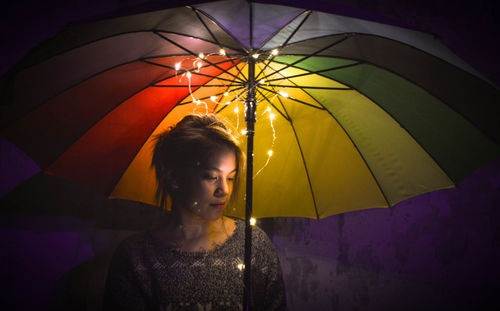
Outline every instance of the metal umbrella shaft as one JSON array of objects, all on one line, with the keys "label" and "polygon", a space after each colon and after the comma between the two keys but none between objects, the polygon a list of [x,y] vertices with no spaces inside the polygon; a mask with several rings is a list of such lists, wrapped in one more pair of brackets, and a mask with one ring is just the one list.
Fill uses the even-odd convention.
[{"label": "metal umbrella shaft", "polygon": [[244,269],[244,285],[243,306],[245,306],[245,310],[252,310],[251,289],[251,258],[252,236],[252,228],[250,222],[252,217],[253,175],[253,148],[254,132],[256,117],[256,101],[255,96],[256,92],[255,87],[255,60],[250,55],[248,58],[248,72],[247,97],[245,103],[245,119],[247,126],[247,155],[246,198],[245,221],[245,246]]}]

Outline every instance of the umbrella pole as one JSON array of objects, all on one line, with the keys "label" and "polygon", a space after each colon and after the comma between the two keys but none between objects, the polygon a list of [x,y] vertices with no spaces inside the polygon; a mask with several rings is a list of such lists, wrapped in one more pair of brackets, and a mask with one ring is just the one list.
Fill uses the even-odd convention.
[{"label": "umbrella pole", "polygon": [[245,242],[244,273],[244,289],[243,302],[244,310],[252,310],[251,279],[251,254],[252,228],[250,222],[252,215],[253,167],[253,151],[254,127],[256,119],[255,78],[255,60],[250,55],[248,58],[248,74],[247,97],[245,103],[245,119],[247,126],[247,156],[246,197],[245,230]]}]

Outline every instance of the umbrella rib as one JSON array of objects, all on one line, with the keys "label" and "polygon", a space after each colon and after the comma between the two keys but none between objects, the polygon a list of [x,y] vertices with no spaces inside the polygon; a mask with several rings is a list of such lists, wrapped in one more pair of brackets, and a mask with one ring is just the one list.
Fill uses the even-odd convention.
[{"label": "umbrella rib", "polygon": [[261,48],[271,40],[277,34],[289,25],[290,25],[290,23],[297,19],[299,17],[305,14],[308,14],[308,16],[304,18],[304,19],[299,25],[293,32],[291,36],[282,44],[279,45],[281,46],[285,46],[290,39],[302,25],[303,24],[305,19],[307,19],[311,11],[310,10],[306,10],[297,15],[288,22],[284,24],[281,28],[277,29],[273,34],[269,35],[269,38],[262,43],[259,48],[260,49]]},{"label": "umbrella rib", "polygon": [[[163,35],[157,31],[155,30],[153,33],[176,46],[180,48],[190,54],[196,57],[199,57],[195,53],[186,48],[172,40]],[[214,63],[208,60],[204,60],[208,63],[212,65],[230,75],[238,79],[241,79],[228,71],[218,66]]]},{"label": "umbrella rib", "polygon": [[151,31],[156,34],[156,32],[160,31],[163,33],[173,34],[186,37],[187,36],[189,36],[191,38],[210,43],[218,45],[235,51],[241,52],[245,51],[238,48],[233,47],[229,46],[226,46],[215,41],[211,41],[206,39],[206,38],[194,36],[195,35],[187,35],[186,33],[182,33],[173,31],[167,31],[156,29],[150,30],[152,29],[147,29],[149,30],[141,31],[139,32],[149,32]]},{"label": "umbrella rib", "polygon": [[[356,66],[362,63],[363,62],[357,62],[355,63],[341,66],[333,67],[325,69],[314,71],[309,71],[305,73],[295,75],[272,79],[269,79],[265,82],[270,82],[299,77],[315,74],[319,74],[325,72],[343,69],[346,68]],[[277,63],[282,64],[286,64],[278,61],[274,61]],[[301,69],[305,70],[305,69],[298,67],[294,67]]]},{"label": "umbrella rib", "polygon": [[280,85],[270,84],[266,84],[264,85],[274,87],[289,88],[293,88],[310,89],[314,89],[333,90],[354,90],[351,88],[333,87],[328,87],[310,86],[306,86],[288,85]]},{"label": "umbrella rib", "polygon": [[267,97],[267,96],[262,93],[261,90],[257,89],[257,92],[261,94],[266,101],[285,119],[288,121],[290,121],[289,117],[288,117],[271,102]]},{"label": "umbrella rib", "polygon": [[[218,76],[211,75],[200,73],[195,71],[181,70],[176,70],[174,67],[166,65],[160,64],[155,63],[147,60],[141,60],[145,63],[147,63],[153,65],[178,71],[179,73],[176,74],[168,77],[163,80],[165,80],[169,79],[173,77],[181,75],[187,72],[191,72],[191,73],[196,75],[203,76],[215,79],[232,82],[235,81],[226,78],[222,78]],[[204,67],[200,67],[200,69],[203,68],[207,68],[211,66],[202,66]]]},{"label": "umbrella rib", "polygon": [[376,177],[374,173],[363,155],[355,142],[343,126],[328,109],[325,109],[327,112],[335,121],[342,129],[345,134],[349,139],[357,151],[358,154],[361,158],[365,164],[372,177],[380,191],[387,205],[387,206],[391,206],[387,197],[380,183]]},{"label": "umbrella rib", "polygon": [[259,80],[259,78],[264,71],[265,73],[266,68],[268,68],[270,62],[274,60],[275,56],[273,54],[267,62],[265,62],[264,68],[261,69],[261,70],[255,78],[255,81]]},{"label": "umbrella rib", "polygon": [[[222,108],[215,112],[218,114],[219,113],[228,107],[230,105],[222,105]],[[236,98],[240,98],[238,97],[241,96],[246,90],[246,88],[242,88],[244,89],[236,96]],[[237,91],[235,90],[231,90],[231,92],[233,91]],[[238,90],[241,89],[240,87]]]},{"label": "umbrella rib", "polygon": [[300,15],[305,14],[307,14],[307,16],[303,19],[299,25],[292,33],[282,45],[282,46],[286,46],[291,39],[298,31],[303,25],[308,18],[309,18],[312,13],[312,11],[310,10],[305,12],[304,12]]},{"label": "umbrella rib", "polygon": [[[193,84],[181,85],[177,84],[173,85],[161,85],[155,84],[153,85],[149,85],[152,87],[226,87],[228,86],[227,84],[208,85],[204,84]],[[240,84],[235,84],[234,86],[241,86],[241,82]],[[233,85],[229,85],[230,87],[231,86]]]},{"label": "umbrella rib", "polygon": [[[228,104],[217,104],[212,111],[212,113],[217,113],[224,109],[222,109],[217,112],[216,110],[218,106],[223,106],[223,108],[227,107],[231,102]],[[236,98],[240,98],[238,97],[246,90],[245,87],[242,87],[234,90],[230,90],[232,91],[230,92],[239,90],[243,89],[243,91],[239,93],[236,97]],[[217,94],[217,95],[221,95],[224,93],[219,93],[221,94]]]},{"label": "umbrella rib", "polygon": [[295,127],[291,118],[290,118],[285,106],[281,99],[282,98],[277,97],[283,109],[288,117],[288,121],[289,121],[293,131],[297,145],[299,149],[301,157],[304,167],[308,182],[310,191],[312,198],[316,215],[316,217],[319,221],[320,218],[317,206],[316,198],[313,189],[311,179],[307,165],[305,159],[302,147],[299,140]]},{"label": "umbrella rib", "polygon": [[[321,105],[322,110],[327,110],[315,97],[310,94],[306,90],[302,90],[302,91],[315,101],[320,107]],[[295,82],[291,80],[288,81],[297,87],[299,85]],[[284,79],[288,78],[283,75],[283,74],[279,73],[283,78]],[[340,83],[339,81],[333,80],[334,81],[338,83]],[[318,108],[317,106],[316,108]]]},{"label": "umbrella rib", "polygon": [[[199,11],[193,7],[192,6],[192,10],[193,10],[200,21],[209,33],[213,39],[218,44],[221,49],[223,46],[206,24],[201,17]],[[239,68],[236,65],[232,59],[232,57],[230,60],[237,69],[239,73],[239,74],[243,75]]]},{"label": "umbrella rib", "polygon": [[[219,96],[224,94],[226,92],[219,92],[221,93],[216,93],[212,95],[203,97],[198,99],[201,100],[209,99],[213,96]],[[246,87],[242,86],[241,87],[230,90],[229,92],[232,92],[240,90]],[[193,103],[193,101],[190,101],[186,102],[182,102],[176,105],[184,105],[188,104]],[[220,105],[219,103],[218,105]]]},{"label": "umbrella rib", "polygon": [[[287,64],[285,67],[281,68],[273,73],[274,74],[275,74],[282,71],[303,61],[320,53],[332,47],[333,46],[341,43],[351,37],[349,36],[351,35],[347,35],[342,38],[318,50],[306,56],[305,56],[298,60],[290,64]],[[263,79],[266,79],[269,75],[268,76],[264,76]]]},{"label": "umbrella rib", "polygon": [[[246,86],[244,85],[239,87],[231,89],[230,90],[230,86],[227,86],[224,92],[223,93],[215,94],[218,96],[223,95],[227,92],[228,94],[239,90],[242,89],[244,90],[238,94],[235,98],[239,98],[244,91],[246,90]],[[213,112],[215,112],[218,105],[215,108],[214,106]],[[227,107],[229,105],[224,105],[224,107]],[[222,108],[221,110],[223,110]]]},{"label": "umbrella rib", "polygon": [[248,2],[249,8],[249,45],[250,51],[253,51],[253,10],[254,6],[251,0]]},{"label": "umbrella rib", "polygon": [[[302,13],[298,15],[288,23],[280,29],[272,36],[261,45],[262,46],[264,45],[270,40],[278,33],[287,26],[294,20],[298,18],[298,17],[302,15],[307,14],[307,15],[301,22],[297,28],[296,27],[290,36],[289,36],[281,46],[286,46],[287,44],[299,29],[305,22],[309,17],[311,15],[312,11],[308,11],[302,12]],[[259,73],[255,79],[256,80],[258,80],[261,75],[269,65],[270,62],[274,60],[275,56],[273,54],[270,59],[265,65],[263,69]]]},{"label": "umbrella rib", "polygon": [[[241,95],[246,89],[246,85],[242,85],[241,87],[234,88],[231,90],[230,91],[230,86],[227,86],[224,93],[221,93],[217,95],[225,94],[227,92],[229,93],[237,91],[241,89],[243,89],[243,91],[238,94],[235,98],[239,98]],[[214,107],[214,112],[216,108],[217,107]],[[224,107],[227,107],[227,105],[224,105]],[[221,110],[223,110],[222,108]]]},{"label": "umbrella rib", "polygon": [[[318,107],[309,103],[296,99],[292,97],[288,97],[289,99],[297,102],[304,105],[312,107],[316,109],[322,110],[326,110],[325,109],[324,107]],[[273,91],[275,90],[270,90],[260,85],[259,86],[259,87],[269,92],[271,92],[279,95],[279,92]]]},{"label": "umbrella rib", "polygon": [[[173,57],[184,57],[187,55],[181,54],[176,55],[174,54],[170,54],[166,55],[161,55],[152,57],[140,58],[133,61],[141,61],[150,63],[150,64],[174,69],[173,67],[151,61],[158,58]],[[230,60],[225,59],[227,60],[217,61],[219,62],[213,62],[213,64],[217,65],[224,64],[230,61]],[[203,65],[199,68],[206,68],[211,66],[212,64],[209,65]],[[234,59],[239,60],[243,57],[238,57],[236,58],[231,58]]]},{"label": "umbrella rib", "polygon": [[205,16],[209,19],[225,32],[226,32],[226,34],[237,41],[240,45],[240,47],[238,48],[234,48],[228,47],[235,50],[241,49],[246,53],[248,53],[248,50],[243,46],[241,44],[237,39],[232,36],[230,32],[226,29],[215,19],[211,16],[205,12],[201,10],[194,8],[197,11]]}]

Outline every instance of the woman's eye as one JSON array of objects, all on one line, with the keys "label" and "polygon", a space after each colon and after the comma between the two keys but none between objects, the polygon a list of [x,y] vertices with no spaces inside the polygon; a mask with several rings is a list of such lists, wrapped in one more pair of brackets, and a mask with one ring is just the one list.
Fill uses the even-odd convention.
[{"label": "woman's eye", "polygon": [[203,178],[207,180],[217,180],[217,176],[208,175],[204,175]]}]

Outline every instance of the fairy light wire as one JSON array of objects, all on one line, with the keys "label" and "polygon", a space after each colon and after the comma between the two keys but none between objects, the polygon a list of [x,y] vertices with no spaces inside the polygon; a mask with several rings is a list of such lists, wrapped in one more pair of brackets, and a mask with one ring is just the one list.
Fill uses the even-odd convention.
[{"label": "fairy light wire", "polygon": [[[209,63],[212,63],[205,59],[211,54],[199,53],[197,57],[191,62],[192,68],[189,70],[185,70],[179,79],[179,83],[184,78],[188,78],[188,88],[192,103],[196,104],[194,105],[193,112],[197,110],[200,105],[204,107],[205,115],[209,110],[207,102],[201,99],[197,99],[192,88],[192,77],[193,73],[199,74],[205,60]],[[211,95],[202,99],[209,99],[217,106],[227,106],[235,102],[236,107],[233,110],[236,115],[236,129],[238,132],[240,125],[240,113],[239,104],[246,93],[242,90],[236,97],[225,103],[221,102],[234,90],[226,90],[217,101],[216,95]],[[273,150],[277,137],[274,122],[276,115],[269,105],[260,117],[263,118],[268,113],[269,123],[272,133],[272,140],[270,148],[267,152],[267,156],[265,164],[257,172],[252,178],[258,177],[261,172],[267,167],[273,154]],[[267,68],[271,68],[269,65],[271,59],[278,55],[278,50],[274,48],[268,55],[266,63],[263,68],[259,66],[260,71],[258,75],[264,74],[264,78],[253,86],[257,91],[260,87],[260,84],[266,84],[265,78],[271,75],[265,73]],[[268,101],[270,105],[274,107],[273,100],[279,96],[288,98],[288,94],[283,91],[276,92],[270,100],[261,92],[259,91],[254,93],[261,95],[264,99],[256,100],[256,104],[264,100]],[[226,71],[226,72],[234,77],[233,83],[238,79],[245,83],[248,78],[242,72],[243,68],[240,70],[237,64],[239,74],[236,76]],[[176,75],[181,69],[184,60],[175,64]],[[257,52],[251,56],[258,61],[262,55]],[[219,56],[227,56],[225,49],[220,49]],[[242,133],[247,132],[242,129]],[[268,92],[271,91],[261,88]],[[224,110],[220,109],[218,113]],[[274,86],[269,87],[274,88]]]}]

